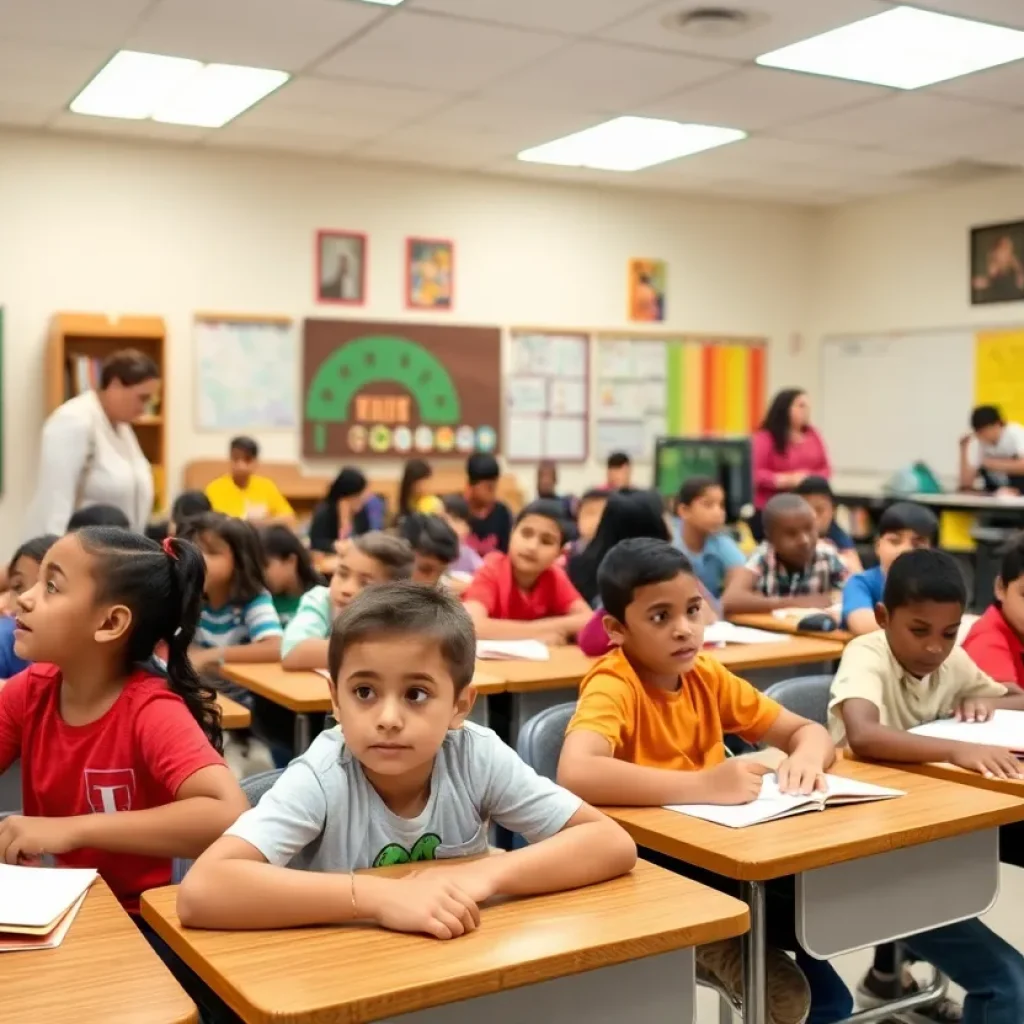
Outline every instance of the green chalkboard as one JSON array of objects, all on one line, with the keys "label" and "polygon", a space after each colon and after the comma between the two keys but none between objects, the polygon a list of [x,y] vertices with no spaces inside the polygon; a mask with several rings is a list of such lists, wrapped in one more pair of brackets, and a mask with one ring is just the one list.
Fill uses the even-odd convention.
[{"label": "green chalkboard", "polygon": [[750,442],[748,438],[726,440],[705,438],[666,437],[657,439],[655,454],[655,486],[661,495],[670,499],[676,495],[684,482],[694,476],[707,476],[719,481],[725,492],[727,516],[730,522],[738,521],[742,507],[752,501],[752,483]]}]

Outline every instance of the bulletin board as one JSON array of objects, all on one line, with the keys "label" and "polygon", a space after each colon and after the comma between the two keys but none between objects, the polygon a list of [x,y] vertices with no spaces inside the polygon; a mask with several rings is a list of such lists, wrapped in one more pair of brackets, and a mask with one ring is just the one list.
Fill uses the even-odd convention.
[{"label": "bulletin board", "polygon": [[500,328],[403,323],[307,319],[303,326],[302,385],[302,454],[306,457],[403,457],[413,453],[426,456],[464,456],[475,451],[500,452],[501,332]]},{"label": "bulletin board", "polygon": [[543,458],[556,459],[564,463],[587,461],[589,446],[589,358],[590,336],[583,333],[555,333],[514,329],[510,337],[510,355],[511,367],[506,386],[507,427],[505,454],[512,462],[534,462]]},{"label": "bulletin board", "polygon": [[651,462],[658,437],[667,435],[721,437],[747,435],[759,427],[765,408],[766,343],[763,339],[705,338],[694,336],[648,336],[599,334],[596,339],[596,388],[595,429],[597,458],[605,458],[611,451],[624,451],[636,462]]},{"label": "bulletin board", "polygon": [[1024,423],[1024,329],[1018,328],[1003,329],[978,331],[975,341],[975,405],[994,405],[999,408],[1005,421]]},{"label": "bulletin board", "polygon": [[293,323],[289,318],[210,313],[196,314],[194,329],[196,352],[196,423],[199,430],[295,430],[298,425],[298,353]]}]

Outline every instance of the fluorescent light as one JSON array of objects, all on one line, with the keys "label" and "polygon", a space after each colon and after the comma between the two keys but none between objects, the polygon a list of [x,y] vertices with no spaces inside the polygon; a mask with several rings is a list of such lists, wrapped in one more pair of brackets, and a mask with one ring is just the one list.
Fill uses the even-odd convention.
[{"label": "fluorescent light", "polygon": [[165,98],[152,113],[152,119],[159,122],[215,128],[221,127],[286,82],[290,76],[285,72],[273,70],[221,64],[211,64],[204,67]]},{"label": "fluorescent light", "polygon": [[157,104],[203,67],[199,61],[130,51],[120,51],[108,62],[70,104],[70,111],[79,114],[130,119],[147,119]]},{"label": "fluorescent light", "polygon": [[148,119],[166,123],[215,128],[225,124],[289,80],[290,75],[282,71],[223,64],[204,64],[196,60],[130,51],[119,51],[70,104],[70,110],[77,114],[141,120]]},{"label": "fluorescent light", "polygon": [[905,6],[901,6],[762,55],[755,61],[760,65],[904,89],[915,89],[1024,58],[1024,32],[1017,30]]},{"label": "fluorescent light", "polygon": [[607,170],[630,172],[709,149],[745,138],[747,134],[741,130],[633,116],[623,116],[584,130],[520,152],[517,157],[522,161]]},{"label": "fluorescent light", "polygon": [[397,6],[403,2],[403,0],[362,0],[362,2],[384,6]]}]

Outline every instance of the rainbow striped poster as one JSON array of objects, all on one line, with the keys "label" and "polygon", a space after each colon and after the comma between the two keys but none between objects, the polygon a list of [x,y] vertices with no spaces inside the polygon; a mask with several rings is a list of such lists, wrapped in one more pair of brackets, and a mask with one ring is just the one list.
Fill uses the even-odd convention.
[{"label": "rainbow striped poster", "polygon": [[662,339],[598,335],[597,340],[596,456],[600,459],[613,450],[624,451],[637,461],[651,461],[658,436],[745,436],[757,428],[764,414],[766,346],[763,341],[686,337]]}]

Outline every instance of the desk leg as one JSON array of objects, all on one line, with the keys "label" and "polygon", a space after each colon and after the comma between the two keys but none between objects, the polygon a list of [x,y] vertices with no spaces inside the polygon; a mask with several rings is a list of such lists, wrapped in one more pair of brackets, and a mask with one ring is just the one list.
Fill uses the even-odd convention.
[{"label": "desk leg", "polygon": [[765,888],[762,882],[750,881],[744,883],[744,897],[750,911],[750,929],[742,938],[744,979],[743,1018],[744,1024],[767,1024],[767,1007],[765,961],[766,953]]},{"label": "desk leg", "polygon": [[294,743],[295,751],[294,756],[297,757],[304,753],[311,744],[311,728],[309,715],[305,714],[296,714],[294,726]]}]

